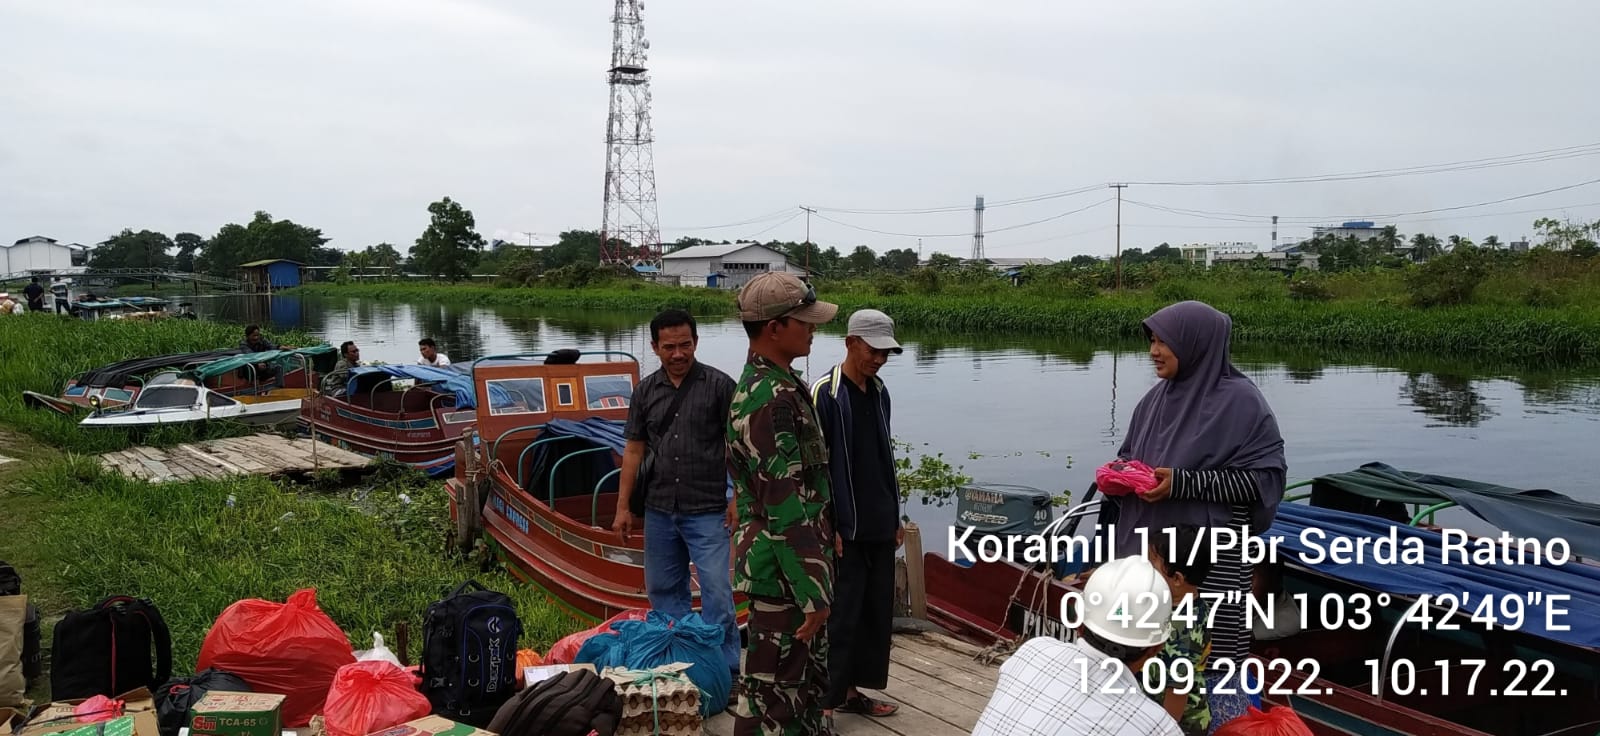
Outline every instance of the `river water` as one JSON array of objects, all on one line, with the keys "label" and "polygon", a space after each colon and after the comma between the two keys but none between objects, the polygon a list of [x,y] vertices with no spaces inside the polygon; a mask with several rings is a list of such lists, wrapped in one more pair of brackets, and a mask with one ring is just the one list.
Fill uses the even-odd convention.
[{"label": "river water", "polygon": [[[1596,503],[1594,438],[1600,435],[1600,366],[1515,368],[1475,365],[1457,356],[1373,355],[1235,345],[1234,363],[1257,383],[1277,415],[1285,439],[1291,481],[1374,463],[1515,486],[1547,488]],[[939,454],[979,482],[1021,484],[1081,498],[1097,466],[1115,456],[1136,402],[1157,381],[1143,343],[1016,335],[950,335],[902,329],[903,355],[893,357],[881,372],[894,398],[893,434],[923,454]],[[431,335],[455,363],[491,354],[542,353],[565,347],[629,351],[640,359],[642,375],[660,366],[649,347],[648,314],[556,311],[464,305],[407,304],[356,298],[277,297],[196,298],[201,317],[262,324],[269,333],[299,327],[334,344],[354,339],[366,361],[416,362],[418,339]],[[701,321],[699,359],[738,378],[746,352],[746,339],[737,321]],[[811,378],[830,368],[843,355],[843,319],[817,335],[811,356],[796,363]],[[912,500],[907,513],[924,527],[928,550],[943,550],[953,506]],[[1440,519],[1472,529],[1476,520]]]}]

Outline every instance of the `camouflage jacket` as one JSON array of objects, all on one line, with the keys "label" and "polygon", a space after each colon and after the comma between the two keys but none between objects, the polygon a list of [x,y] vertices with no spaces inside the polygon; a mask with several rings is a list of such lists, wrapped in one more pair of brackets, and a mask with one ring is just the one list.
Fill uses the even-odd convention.
[{"label": "camouflage jacket", "polygon": [[[1173,664],[1179,659],[1188,659],[1194,668],[1194,683],[1188,693],[1185,708],[1178,725],[1186,735],[1208,733],[1211,721],[1211,714],[1207,697],[1202,692],[1206,667],[1210,651],[1210,635],[1203,625],[1207,617],[1207,606],[1197,595],[1193,604],[1194,625],[1175,619],[1171,621],[1172,633],[1163,648],[1156,656],[1166,663],[1169,676],[1173,671]],[[1146,693],[1158,703],[1164,702],[1165,692]]]},{"label": "camouflage jacket", "polygon": [[798,373],[758,355],[751,355],[733,395],[727,432],[729,469],[734,484],[739,526],[735,542],[734,589],[752,595],[792,599],[807,613],[832,605],[833,532],[827,450],[820,423],[808,392]]}]

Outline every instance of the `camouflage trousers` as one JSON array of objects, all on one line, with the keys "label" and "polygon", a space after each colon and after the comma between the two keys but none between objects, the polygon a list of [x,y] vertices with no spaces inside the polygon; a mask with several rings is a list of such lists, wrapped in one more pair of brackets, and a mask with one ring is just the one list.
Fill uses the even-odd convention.
[{"label": "camouflage trousers", "polygon": [[804,622],[805,614],[798,605],[788,599],[750,596],[746,657],[741,680],[744,690],[734,710],[734,736],[807,736],[828,734],[822,714],[822,701],[829,685],[827,660],[827,627],[823,626],[809,642],[797,639],[794,634]]}]

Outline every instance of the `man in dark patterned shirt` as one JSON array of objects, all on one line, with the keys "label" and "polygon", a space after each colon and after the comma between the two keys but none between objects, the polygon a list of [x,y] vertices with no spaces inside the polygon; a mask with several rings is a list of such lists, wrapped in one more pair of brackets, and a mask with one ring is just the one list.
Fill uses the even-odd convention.
[{"label": "man in dark patterned shirt", "polygon": [[816,326],[834,318],[838,306],[817,300],[813,289],[794,275],[773,271],[753,278],[739,293],[738,307],[750,341],[750,355],[733,397],[727,430],[729,465],[734,484],[739,525],[736,544],[735,587],[751,599],[743,694],[735,710],[734,736],[831,734],[821,706],[828,684],[826,621],[831,603],[833,574],[831,498],[826,441],[806,386],[791,365],[795,358],[809,354]]},{"label": "man in dark patterned shirt", "polygon": [[[700,587],[703,619],[724,629],[721,652],[736,682],[740,668],[738,631],[730,579],[730,539],[735,523],[724,430],[734,387],[732,377],[695,359],[698,338],[696,322],[684,310],[661,311],[650,323],[652,346],[662,366],[636,385],[624,434],[627,441],[619,483],[619,498],[613,529],[627,538],[641,520],[645,534],[645,580],[651,608],[678,618],[691,612],[690,562],[694,564]],[[646,484],[642,520],[635,518],[635,491]],[[640,483],[641,466],[647,453],[653,456],[645,483]]]}]

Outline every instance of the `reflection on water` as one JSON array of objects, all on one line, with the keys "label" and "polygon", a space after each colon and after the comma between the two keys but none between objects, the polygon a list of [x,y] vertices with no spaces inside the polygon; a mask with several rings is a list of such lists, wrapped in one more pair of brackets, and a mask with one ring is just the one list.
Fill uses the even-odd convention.
[{"label": "reflection on water", "polygon": [[1421,414],[1437,420],[1444,425],[1476,427],[1497,413],[1489,406],[1488,400],[1475,388],[1472,379],[1448,373],[1422,374],[1412,372],[1406,374],[1405,382],[1400,388],[1400,395],[1411,402]]},{"label": "reflection on water", "polygon": [[[1286,440],[1291,479],[1342,471],[1370,462],[1512,485],[1538,485],[1599,502],[1600,494],[1590,488],[1590,441],[1600,422],[1600,368],[1551,365],[1510,369],[1433,355],[1375,355],[1337,349],[1281,348],[1251,344],[1234,347],[1234,362],[1258,384],[1274,408]],[[894,434],[927,453],[940,452],[978,479],[1083,493],[1096,467],[1115,455],[1135,404],[1155,382],[1144,343],[1017,335],[954,335],[902,329],[906,353],[891,360],[881,373],[894,396]],[[544,353],[561,347],[624,351],[639,357],[643,373],[659,367],[649,348],[648,314],[545,310],[342,299],[280,297],[197,299],[195,308],[205,317],[270,325],[269,330],[303,329],[334,343],[355,339],[367,360],[416,362],[418,339],[429,335],[458,363],[491,354]],[[737,322],[701,322],[700,359],[736,377],[742,368],[748,342]],[[811,357],[797,363],[808,378],[830,368],[843,354],[843,318],[819,331]],[[912,504],[910,514],[920,522],[947,522],[950,511]],[[1529,459],[1541,459],[1536,474],[1525,472]]]}]

